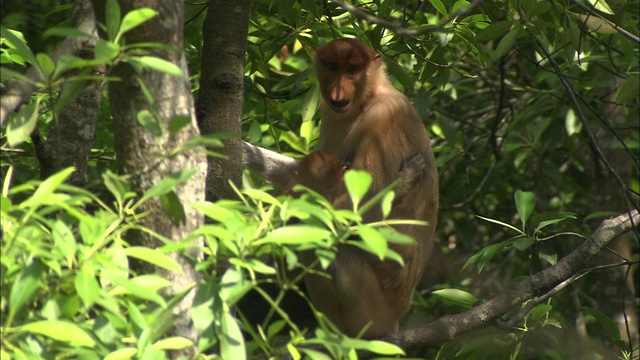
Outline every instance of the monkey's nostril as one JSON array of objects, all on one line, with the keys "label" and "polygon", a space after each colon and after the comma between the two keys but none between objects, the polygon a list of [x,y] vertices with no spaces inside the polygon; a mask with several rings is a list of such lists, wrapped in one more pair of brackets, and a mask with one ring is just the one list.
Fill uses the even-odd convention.
[{"label": "monkey's nostril", "polygon": [[336,101],[332,100],[332,105],[337,108],[342,108],[348,105],[350,101],[348,100],[338,100]]}]

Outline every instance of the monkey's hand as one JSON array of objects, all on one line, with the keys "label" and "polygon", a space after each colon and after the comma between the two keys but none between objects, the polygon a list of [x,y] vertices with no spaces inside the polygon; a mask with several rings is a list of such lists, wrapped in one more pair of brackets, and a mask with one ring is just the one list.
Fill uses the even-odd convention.
[{"label": "monkey's hand", "polygon": [[399,172],[398,177],[400,180],[394,190],[397,200],[407,194],[415,184],[417,180],[423,173],[426,168],[426,162],[424,158],[421,154],[417,154],[407,162],[403,166]]}]

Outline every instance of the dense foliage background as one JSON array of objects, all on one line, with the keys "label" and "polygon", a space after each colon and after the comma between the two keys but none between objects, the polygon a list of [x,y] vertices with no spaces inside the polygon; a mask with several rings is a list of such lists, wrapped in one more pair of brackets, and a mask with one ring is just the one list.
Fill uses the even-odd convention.
[{"label": "dense foliage background", "polygon": [[[440,207],[437,251],[403,326],[417,326],[446,314],[456,314],[501,292],[509,285],[550,266],[582,244],[604,218],[638,209],[639,178],[639,2],[634,0],[412,1],[329,2],[309,0],[252,1],[245,59],[242,139],[298,158],[312,150],[318,134],[319,94],[312,69],[314,49],[336,37],[353,36],[364,40],[384,56],[390,79],[413,101],[431,134],[440,174]],[[191,175],[187,169],[141,195],[125,176],[116,175],[116,146],[108,90],[102,94],[85,180],[69,184],[70,170],[46,175],[42,169],[49,166],[38,153],[39,144],[52,137],[64,142],[65,134],[53,134],[60,115],[88,82],[119,80],[102,67],[127,62],[147,69],[175,75],[178,66],[145,58],[148,45],[125,43],[117,36],[96,47],[95,54],[72,65],[48,57],[71,32],[74,2],[32,0],[2,2],[2,82],[11,77],[26,81],[25,69],[37,67],[46,80],[36,82],[30,100],[4,121],[2,135],[2,358],[163,358],[170,350],[192,345],[188,339],[167,335],[171,306],[185,294],[166,295],[160,291],[170,283],[163,275],[138,273],[133,263],[140,260],[172,272],[182,268],[168,253],[181,252],[199,273],[194,319],[204,357],[251,355],[323,357],[311,344],[326,346],[334,357],[356,356],[353,348],[393,355],[395,347],[336,336],[326,324],[305,343],[303,327],[285,330],[286,341],[276,339],[285,321],[259,330],[249,329],[231,307],[266,276],[276,274],[265,253],[293,267],[293,251],[313,245],[329,249],[336,240],[311,220],[303,227],[280,228],[290,217],[322,213],[321,224],[344,224],[351,221],[311,197],[298,200],[268,197],[260,177],[245,172],[242,201],[199,202],[195,207],[213,221],[183,239],[159,238],[164,246],[152,250],[126,241],[127,232],[148,230],[139,223],[145,201],[160,196],[169,209],[182,208],[173,191]],[[413,355],[430,359],[638,358],[638,228],[619,239],[591,265],[557,290],[523,305],[490,327],[462,336],[441,346],[422,349]],[[203,26],[208,3],[185,2],[184,47],[194,99],[198,99],[202,74],[212,70],[202,67]],[[104,32],[118,34],[120,14],[107,9]],[[189,256],[190,241],[204,236],[203,256]],[[210,136],[196,143],[215,151],[216,139]],[[169,124],[172,136],[189,121]],[[168,216],[178,222],[185,214],[176,210]],[[155,119],[139,122],[153,132]],[[141,24],[154,14],[136,13]],[[245,347],[239,329],[251,334]],[[184,148],[167,149],[168,158]]]}]

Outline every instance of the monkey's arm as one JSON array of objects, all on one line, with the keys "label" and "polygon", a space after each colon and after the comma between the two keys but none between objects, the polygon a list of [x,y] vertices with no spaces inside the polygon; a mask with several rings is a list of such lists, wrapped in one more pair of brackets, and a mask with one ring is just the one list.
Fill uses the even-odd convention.
[{"label": "monkey's arm", "polygon": [[255,146],[243,141],[242,143],[243,155],[243,166],[261,175],[275,185],[283,189],[287,187],[297,167],[298,163],[295,159],[275,152],[267,149]]},{"label": "monkey's arm", "polygon": [[[298,161],[292,158],[267,149],[255,146],[243,141],[243,166],[259,174],[280,188],[285,189],[290,184],[292,176],[298,165]],[[422,155],[418,154],[406,162],[398,174],[399,181],[394,190],[396,194],[396,198],[400,198],[407,194],[414,185],[426,167],[426,163]]]}]

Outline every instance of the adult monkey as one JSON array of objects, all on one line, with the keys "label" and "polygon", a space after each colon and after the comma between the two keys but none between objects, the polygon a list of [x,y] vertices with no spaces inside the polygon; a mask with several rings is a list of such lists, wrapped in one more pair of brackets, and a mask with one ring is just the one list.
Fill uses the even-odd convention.
[{"label": "adult monkey", "polygon": [[[408,310],[413,292],[433,249],[438,201],[438,176],[429,136],[416,111],[406,96],[392,86],[386,76],[384,64],[380,55],[362,42],[354,39],[342,38],[334,40],[316,50],[315,65],[322,97],[322,121],[316,150],[330,152],[355,169],[368,171],[373,178],[370,194],[379,192],[395,180],[400,169],[416,155],[420,155],[425,161],[424,169],[406,195],[394,205],[390,218],[425,220],[430,224],[426,227],[406,225],[396,226],[397,230],[417,240],[414,245],[390,245],[405,261],[404,267],[393,261],[382,261],[354,246],[340,245],[335,260],[327,271],[332,278],[311,274],[304,278],[311,299],[316,307],[323,312],[347,335],[356,336],[365,328],[364,337],[379,337],[396,329],[398,320]],[[336,195],[333,203],[336,208],[351,208],[351,201],[345,190]],[[373,210],[364,215],[365,222],[381,220],[380,210]]]},{"label": "adult monkey", "polygon": [[[380,55],[359,40],[342,38],[336,39],[316,51],[315,65],[322,96],[322,121],[319,141],[316,150],[332,153],[351,168],[370,172],[373,178],[370,196],[381,191],[409,169],[409,181],[401,181],[400,185],[404,187],[394,205],[390,218],[426,220],[428,227],[406,225],[396,226],[397,230],[413,237],[417,243],[413,245],[390,245],[405,261],[404,267],[393,261],[382,261],[354,246],[340,245],[335,260],[327,271],[331,278],[310,274],[304,278],[310,297],[317,309],[322,310],[346,335],[357,336],[365,327],[364,337],[379,337],[396,329],[398,320],[408,309],[414,288],[433,249],[438,200],[438,176],[429,137],[417,113],[407,98],[392,86],[386,77],[384,64]],[[244,165],[261,174],[278,186],[286,188],[298,167],[298,162],[290,158],[243,143]],[[351,208],[350,199],[344,188],[334,196],[333,203],[336,208]],[[367,222],[381,220],[381,212],[373,209],[363,216]],[[420,162],[420,166],[413,165],[417,158]]]}]

